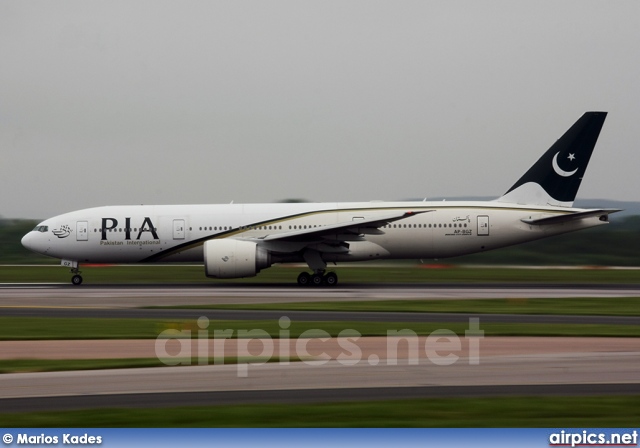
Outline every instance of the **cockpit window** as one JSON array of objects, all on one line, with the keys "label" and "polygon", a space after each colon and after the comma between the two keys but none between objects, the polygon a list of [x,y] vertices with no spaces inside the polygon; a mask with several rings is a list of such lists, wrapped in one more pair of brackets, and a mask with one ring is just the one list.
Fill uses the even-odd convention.
[{"label": "cockpit window", "polygon": [[48,226],[38,225],[32,230],[35,231],[36,231],[44,233],[48,231]]}]

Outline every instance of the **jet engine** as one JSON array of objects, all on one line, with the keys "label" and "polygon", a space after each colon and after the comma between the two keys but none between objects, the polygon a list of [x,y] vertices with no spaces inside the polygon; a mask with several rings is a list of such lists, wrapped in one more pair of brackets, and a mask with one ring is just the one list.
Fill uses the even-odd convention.
[{"label": "jet engine", "polygon": [[270,267],[272,263],[270,253],[257,245],[255,242],[232,239],[223,239],[219,240],[209,240],[204,243],[204,258],[205,272],[207,277],[220,278],[238,278],[255,276],[262,269]]}]

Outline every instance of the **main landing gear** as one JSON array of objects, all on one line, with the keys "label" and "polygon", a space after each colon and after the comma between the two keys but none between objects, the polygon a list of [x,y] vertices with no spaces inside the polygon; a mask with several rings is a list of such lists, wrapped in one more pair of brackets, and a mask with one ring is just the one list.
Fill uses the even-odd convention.
[{"label": "main landing gear", "polygon": [[324,272],[315,272],[314,274],[310,274],[307,272],[301,272],[298,277],[297,281],[300,286],[320,286],[324,285],[329,286],[334,286],[338,283],[338,278],[337,273],[331,272],[324,274]]},{"label": "main landing gear", "polygon": [[311,249],[306,249],[303,254],[303,258],[310,268],[314,273],[303,272],[299,274],[297,281],[300,286],[322,286],[320,285],[335,286],[338,281],[337,273],[331,272],[325,274],[327,265],[318,251]]}]

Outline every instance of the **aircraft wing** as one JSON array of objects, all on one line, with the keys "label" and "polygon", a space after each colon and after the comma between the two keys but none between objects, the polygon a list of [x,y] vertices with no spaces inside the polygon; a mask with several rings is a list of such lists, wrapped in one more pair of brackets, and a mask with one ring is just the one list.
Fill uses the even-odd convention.
[{"label": "aircraft wing", "polygon": [[271,235],[255,239],[258,243],[269,245],[273,243],[302,243],[309,244],[327,240],[340,241],[354,241],[362,239],[361,235],[368,234],[384,234],[379,228],[393,222],[435,210],[421,210],[419,211],[402,211],[379,217],[347,221],[325,226],[309,228]]},{"label": "aircraft wing", "polygon": [[535,225],[549,225],[562,223],[586,218],[600,216],[600,220],[607,220],[609,214],[615,213],[621,211],[620,209],[598,209],[596,210],[589,210],[581,212],[572,213],[547,217],[523,219],[521,221],[528,224]]}]

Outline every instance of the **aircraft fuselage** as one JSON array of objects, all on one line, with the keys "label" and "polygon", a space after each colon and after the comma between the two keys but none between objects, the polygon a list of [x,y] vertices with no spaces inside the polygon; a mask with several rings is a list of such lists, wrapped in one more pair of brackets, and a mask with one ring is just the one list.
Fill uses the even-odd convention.
[{"label": "aircraft fuselage", "polygon": [[[598,216],[549,226],[535,226],[522,221],[585,211],[560,207],[534,207],[494,202],[443,202],[312,203],[139,206],[111,206],[86,209],[64,214],[42,222],[39,226],[47,226],[50,232],[31,232],[22,240],[25,246],[35,251],[52,257],[86,263],[195,262],[203,262],[203,243],[208,240],[227,238],[254,239],[345,222],[385,216],[394,211],[424,212],[380,227],[378,232],[367,232],[349,235],[337,230],[335,241],[344,241],[349,247],[349,252],[322,250],[326,262],[384,259],[423,259],[452,257],[489,250],[603,224],[608,221]],[[270,243],[277,263],[279,252],[283,261],[304,261],[295,252],[296,241]],[[316,243],[326,245],[326,235]],[[306,238],[299,246],[310,247]]]}]

